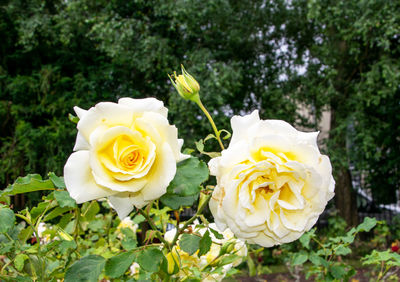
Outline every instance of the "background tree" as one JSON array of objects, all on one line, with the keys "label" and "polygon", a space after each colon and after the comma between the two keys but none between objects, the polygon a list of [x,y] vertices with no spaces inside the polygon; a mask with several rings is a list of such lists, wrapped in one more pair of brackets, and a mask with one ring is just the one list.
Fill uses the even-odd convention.
[{"label": "background tree", "polygon": [[[278,31],[283,18],[276,15],[280,10],[277,4],[265,4],[261,1],[251,1],[244,3],[233,1],[192,2],[182,1],[92,1],[85,0],[65,1],[15,1],[9,1],[1,7],[1,36],[6,39],[1,52],[1,75],[2,126],[1,147],[3,171],[0,178],[3,188],[18,176],[31,172],[45,173],[52,170],[59,174],[71,150],[75,133],[74,125],[66,119],[75,104],[87,109],[97,102],[106,100],[113,101],[125,96],[140,98],[153,96],[164,101],[169,107],[171,121],[176,124],[186,142],[185,146],[194,148],[194,142],[208,134],[211,130],[206,123],[201,122],[202,116],[198,109],[176,95],[167,76],[183,62],[201,83],[201,94],[208,107],[222,128],[229,128],[229,118],[234,114],[244,113],[260,107],[262,117],[279,118],[294,122],[296,106],[292,97],[283,94],[282,89],[276,85],[280,73],[273,49],[277,48],[279,32],[268,32],[275,23]],[[208,141],[209,151],[216,145]]]},{"label": "background tree", "polygon": [[370,188],[376,199],[386,203],[396,201],[395,193],[399,188],[399,125],[399,82],[400,50],[399,46],[400,22],[400,4],[395,1],[293,1],[286,31],[296,49],[298,59],[306,66],[307,70],[303,76],[291,76],[292,81],[299,85],[296,92],[300,100],[304,99],[308,105],[313,106],[319,114],[324,107],[330,110],[331,118],[328,149],[335,168],[334,172],[337,184],[335,202],[340,215],[351,225],[357,224],[357,209],[350,168],[354,171],[361,171],[366,180],[365,188]]},{"label": "background tree", "polygon": [[[184,63],[189,72],[201,83],[201,95],[221,128],[229,128],[229,118],[235,114],[243,114],[259,108],[262,118],[282,119],[309,130],[319,130],[319,121],[323,110],[330,110],[332,117],[327,149],[335,168],[337,208],[350,224],[356,223],[356,204],[351,176],[354,171],[361,171],[365,177],[366,185],[381,202],[390,202],[399,186],[399,54],[399,30],[400,4],[395,1],[368,1],[364,0],[340,1],[295,0],[291,1],[230,1],[226,0],[200,1],[167,0],[101,1],[80,0],[62,1],[34,1],[4,0],[0,10],[0,34],[2,41],[0,52],[0,144],[1,186],[5,187],[19,175],[34,172],[45,174],[50,170],[62,175],[62,167],[71,151],[76,131],[67,118],[75,104],[87,109],[100,101],[114,101],[125,96],[140,98],[152,96],[162,100],[168,106],[171,122],[176,124],[186,147],[195,148],[194,141],[205,137],[210,131],[199,110],[176,95],[167,75]],[[300,105],[310,110],[307,116],[301,116],[297,110]],[[217,144],[212,141],[206,143],[206,150],[212,151]]]}]

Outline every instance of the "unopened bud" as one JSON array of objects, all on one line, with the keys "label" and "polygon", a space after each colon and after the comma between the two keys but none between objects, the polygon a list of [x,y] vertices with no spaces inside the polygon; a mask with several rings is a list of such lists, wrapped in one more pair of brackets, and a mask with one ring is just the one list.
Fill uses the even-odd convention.
[{"label": "unopened bud", "polygon": [[227,242],[222,246],[220,250],[220,254],[219,255],[221,256],[225,254],[230,253],[233,251],[234,251],[235,247],[235,242],[229,241],[231,242]]},{"label": "unopened bud", "polygon": [[190,100],[196,102],[199,98],[200,85],[199,84],[185,69],[182,64],[181,67],[182,73],[181,75],[177,75],[175,71],[172,75],[168,75],[173,85],[178,92],[180,96],[181,96],[185,99]]}]

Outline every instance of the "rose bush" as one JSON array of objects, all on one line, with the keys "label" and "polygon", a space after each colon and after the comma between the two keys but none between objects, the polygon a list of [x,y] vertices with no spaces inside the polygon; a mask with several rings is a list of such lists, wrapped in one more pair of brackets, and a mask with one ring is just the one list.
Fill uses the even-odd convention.
[{"label": "rose bush", "polygon": [[177,137],[177,130],[175,126],[170,125],[167,119],[167,110],[161,101],[153,98],[140,99],[122,98],[117,103],[105,102],[100,103],[86,111],[77,107],[73,108],[80,119],[77,125],[78,131],[75,147],[64,168],[64,177],[67,190],[77,203],[81,203],[107,196],[112,206],[121,218],[126,217],[132,210],[134,206],[141,208],[150,201],[158,198],[166,192],[166,188],[175,175],[176,171],[176,163],[187,157],[180,153],[183,141]]},{"label": "rose bush", "polygon": [[334,195],[334,182],[331,165],[328,157],[321,154],[317,146],[317,138],[318,132],[307,133],[298,131],[286,122],[278,120],[260,120],[257,110],[251,114],[243,117],[235,116],[231,119],[233,134],[228,148],[222,152],[222,156],[212,159],[209,163],[210,172],[217,177],[217,183],[210,202],[210,208],[218,227],[222,230],[229,227],[237,237],[262,246],[267,247],[296,240],[313,226],[324,209],[327,203]]}]

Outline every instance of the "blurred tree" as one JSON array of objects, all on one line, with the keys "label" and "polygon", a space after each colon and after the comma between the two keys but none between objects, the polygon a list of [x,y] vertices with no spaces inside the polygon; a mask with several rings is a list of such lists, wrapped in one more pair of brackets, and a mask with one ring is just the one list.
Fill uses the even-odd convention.
[{"label": "blurred tree", "polygon": [[[185,146],[194,148],[194,142],[212,132],[211,128],[195,105],[182,100],[175,92],[166,75],[183,63],[201,84],[202,99],[215,118],[220,128],[229,128],[229,119],[234,114],[244,114],[259,107],[263,117],[284,119],[292,123],[296,121],[295,101],[279,84],[280,67],[275,58],[284,17],[279,15],[284,9],[282,2],[249,1],[245,2],[221,0],[203,2],[195,1],[141,1],[94,1],[86,0],[56,1],[30,1],[10,0],[1,6],[0,36],[5,39],[1,49],[0,93],[2,126],[1,143],[1,167],[0,184],[4,187],[19,175],[31,172],[45,173],[52,170],[61,175],[63,166],[72,149],[76,129],[66,118],[75,104],[85,109],[100,101],[114,101],[125,96],[140,98],[153,96],[164,101],[169,108],[171,121],[179,128],[179,135],[185,139]],[[207,150],[217,149],[217,144],[212,141],[207,143]]]},{"label": "blurred tree", "polygon": [[286,34],[297,54],[297,62],[307,67],[304,75],[292,75],[289,80],[296,88],[297,97],[313,107],[320,114],[324,108],[329,108],[331,115],[331,126],[328,144],[329,154],[334,165],[335,178],[337,183],[335,202],[340,214],[351,226],[357,223],[357,207],[351,178],[350,165],[354,166],[352,171],[359,170],[366,178],[366,188],[370,188],[376,199],[382,202],[392,202],[396,200],[395,193],[400,187],[399,165],[400,161],[399,103],[400,31],[400,1],[370,1],[366,0],[342,1],[332,1],[300,0],[290,3]]}]

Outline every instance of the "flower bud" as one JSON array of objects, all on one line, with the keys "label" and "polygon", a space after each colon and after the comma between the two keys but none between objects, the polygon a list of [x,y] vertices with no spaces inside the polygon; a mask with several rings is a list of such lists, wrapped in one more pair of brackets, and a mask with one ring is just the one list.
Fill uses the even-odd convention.
[{"label": "flower bud", "polygon": [[169,76],[170,79],[174,87],[175,87],[179,94],[181,96],[185,99],[190,100],[196,102],[199,98],[200,85],[199,84],[185,69],[182,64],[181,66],[182,74],[178,76],[175,71],[174,74],[170,75]]},{"label": "flower bud", "polygon": [[168,263],[167,270],[168,274],[173,274],[177,273],[179,269],[179,265],[177,263],[177,258],[178,260],[176,253],[175,255],[171,252],[166,255],[167,265]]},{"label": "flower bud", "polygon": [[231,241],[226,242],[221,248],[220,251],[219,256],[221,256],[225,254],[230,253],[233,251],[234,251],[235,247],[235,242]]}]

